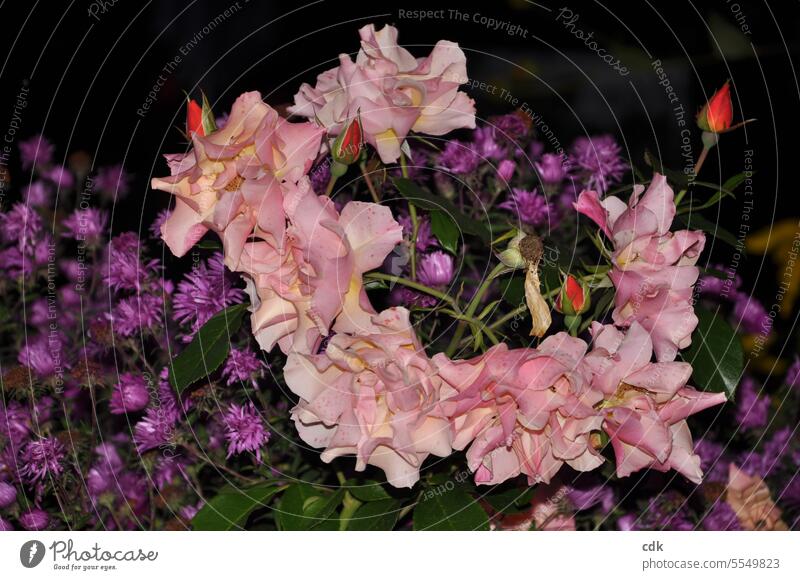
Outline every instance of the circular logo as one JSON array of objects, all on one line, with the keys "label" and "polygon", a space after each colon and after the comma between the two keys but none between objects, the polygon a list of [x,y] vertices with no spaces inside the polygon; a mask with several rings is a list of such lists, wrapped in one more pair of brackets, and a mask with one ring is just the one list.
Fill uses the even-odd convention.
[{"label": "circular logo", "polygon": [[35,540],[30,540],[23,544],[20,550],[20,560],[23,566],[27,568],[33,568],[40,564],[45,555],[45,546],[41,541]]}]

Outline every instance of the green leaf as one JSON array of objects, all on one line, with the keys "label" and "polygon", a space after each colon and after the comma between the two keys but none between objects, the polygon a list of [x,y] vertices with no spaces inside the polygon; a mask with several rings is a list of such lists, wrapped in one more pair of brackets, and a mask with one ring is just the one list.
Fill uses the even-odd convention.
[{"label": "green leaf", "polygon": [[707,219],[698,213],[694,212],[690,214],[682,214],[676,216],[676,221],[680,222],[686,227],[690,229],[699,229],[710,234],[717,239],[735,248],[740,244],[732,233]]},{"label": "green leaf", "polygon": [[430,211],[431,231],[436,237],[443,248],[453,254],[457,254],[458,242],[460,237],[458,227],[452,218],[447,214],[441,211]]},{"label": "green leaf", "polygon": [[368,502],[393,499],[378,482],[371,480],[367,480],[359,484],[351,480],[346,483],[347,490],[355,498],[363,502]]},{"label": "green leaf", "polygon": [[248,517],[254,510],[265,506],[270,498],[283,489],[273,483],[263,483],[247,489],[235,489],[231,487],[224,487],[218,495],[205,504],[192,520],[192,526],[195,530],[206,531],[224,531],[243,528]]},{"label": "green leaf", "polygon": [[484,223],[473,219],[465,215],[451,202],[445,198],[437,196],[423,189],[411,180],[404,178],[396,177],[391,179],[401,195],[416,206],[429,211],[442,211],[455,221],[462,232],[480,237],[484,241],[488,243],[490,239],[490,234]]},{"label": "green leaf", "polygon": [[507,514],[518,513],[525,510],[529,510],[531,506],[531,499],[536,487],[530,487],[521,489],[515,486],[501,491],[495,491],[482,497],[495,511]]},{"label": "green leaf", "polygon": [[524,272],[518,271],[509,276],[500,279],[501,295],[504,301],[513,307],[517,307],[521,305],[525,299],[524,288]]},{"label": "green leaf", "polygon": [[247,308],[247,304],[238,304],[229,307],[216,314],[199,329],[188,346],[177,357],[172,360],[169,371],[170,382],[175,390],[180,393],[187,387],[198,380],[207,376],[219,367],[228,355],[231,335],[237,332],[241,324],[243,316]]},{"label": "green leaf", "polygon": [[414,510],[413,519],[413,529],[418,530],[456,531],[464,530],[477,531],[488,530],[489,526],[488,516],[476,501],[469,494],[457,487],[450,489],[433,488],[426,491]]},{"label": "green leaf", "polygon": [[398,520],[400,509],[400,503],[393,499],[382,499],[384,500],[372,501],[364,504],[357,509],[348,523],[347,530],[354,531],[388,531],[393,529]]},{"label": "green leaf", "polygon": [[276,512],[276,518],[281,529],[285,530],[296,531],[308,530],[321,527],[327,529],[331,525],[325,523],[331,516],[342,501],[345,491],[341,489],[331,494],[325,495],[310,485],[303,483],[291,485],[282,497],[279,508]]},{"label": "green leaf", "polygon": [[200,240],[196,245],[197,248],[207,250],[222,250],[222,245],[216,240],[212,239]]},{"label": "green leaf", "polygon": [[728,397],[732,398],[743,372],[744,358],[739,337],[721,314],[715,314],[703,308],[696,308],[695,311],[699,321],[690,346],[681,353],[682,358],[693,366],[693,382],[699,388],[707,391],[727,393]]}]

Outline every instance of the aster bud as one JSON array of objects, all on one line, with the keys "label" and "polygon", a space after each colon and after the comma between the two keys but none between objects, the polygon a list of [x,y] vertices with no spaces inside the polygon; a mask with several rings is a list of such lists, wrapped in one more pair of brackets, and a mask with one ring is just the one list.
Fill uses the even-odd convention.
[{"label": "aster bud", "polygon": [[711,98],[701,110],[697,117],[697,125],[704,131],[715,133],[724,132],[730,128],[733,116],[732,103],[730,93],[729,81],[726,81],[724,85],[718,90],[714,94]]},{"label": "aster bud", "polygon": [[0,508],[7,508],[13,504],[16,500],[17,493],[16,488],[12,485],[8,483],[0,481]]},{"label": "aster bud", "polygon": [[557,311],[568,316],[575,316],[583,313],[587,311],[590,305],[590,295],[587,287],[585,283],[578,281],[573,275],[567,275],[560,291],[555,300],[555,307]]},{"label": "aster bud", "polygon": [[527,265],[521,253],[519,247],[520,241],[527,235],[523,232],[519,231],[510,241],[506,249],[499,253],[498,256],[499,260],[506,266],[513,269],[523,268]]}]

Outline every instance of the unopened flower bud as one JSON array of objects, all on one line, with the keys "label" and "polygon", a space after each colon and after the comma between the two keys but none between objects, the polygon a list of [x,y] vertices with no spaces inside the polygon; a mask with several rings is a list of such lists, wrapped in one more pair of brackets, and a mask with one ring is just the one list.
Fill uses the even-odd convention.
[{"label": "unopened flower bud", "polygon": [[588,291],[588,287],[584,283],[580,282],[572,275],[567,275],[560,291],[555,300],[555,307],[557,311],[568,316],[573,316],[581,314],[587,311],[590,305],[590,295]]},{"label": "unopened flower bud", "polygon": [[726,81],[722,88],[715,92],[697,116],[697,124],[702,130],[714,133],[723,132],[730,128],[733,116],[732,103],[730,93],[729,81]]}]

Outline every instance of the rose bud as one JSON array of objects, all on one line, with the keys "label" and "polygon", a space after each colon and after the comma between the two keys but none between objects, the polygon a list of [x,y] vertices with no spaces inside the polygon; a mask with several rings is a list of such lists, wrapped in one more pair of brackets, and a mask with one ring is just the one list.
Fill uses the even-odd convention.
[{"label": "rose bud", "polygon": [[732,103],[730,93],[729,81],[726,81],[724,85],[715,93],[702,109],[697,117],[697,125],[703,130],[708,132],[717,133],[724,132],[730,128],[733,116]]},{"label": "rose bud", "polygon": [[344,165],[349,165],[357,161],[361,154],[363,146],[363,134],[360,120],[357,116],[346,127],[335,140],[332,147],[332,154],[334,161]]},{"label": "rose bud", "polygon": [[568,316],[574,316],[586,312],[590,305],[590,296],[587,286],[579,281],[572,275],[567,275],[561,289],[555,300],[555,307],[557,311]]},{"label": "rose bud", "polygon": [[200,105],[193,99],[188,99],[187,107],[186,128],[187,135],[190,137],[196,132],[200,137],[205,135],[203,124],[203,111]]}]

